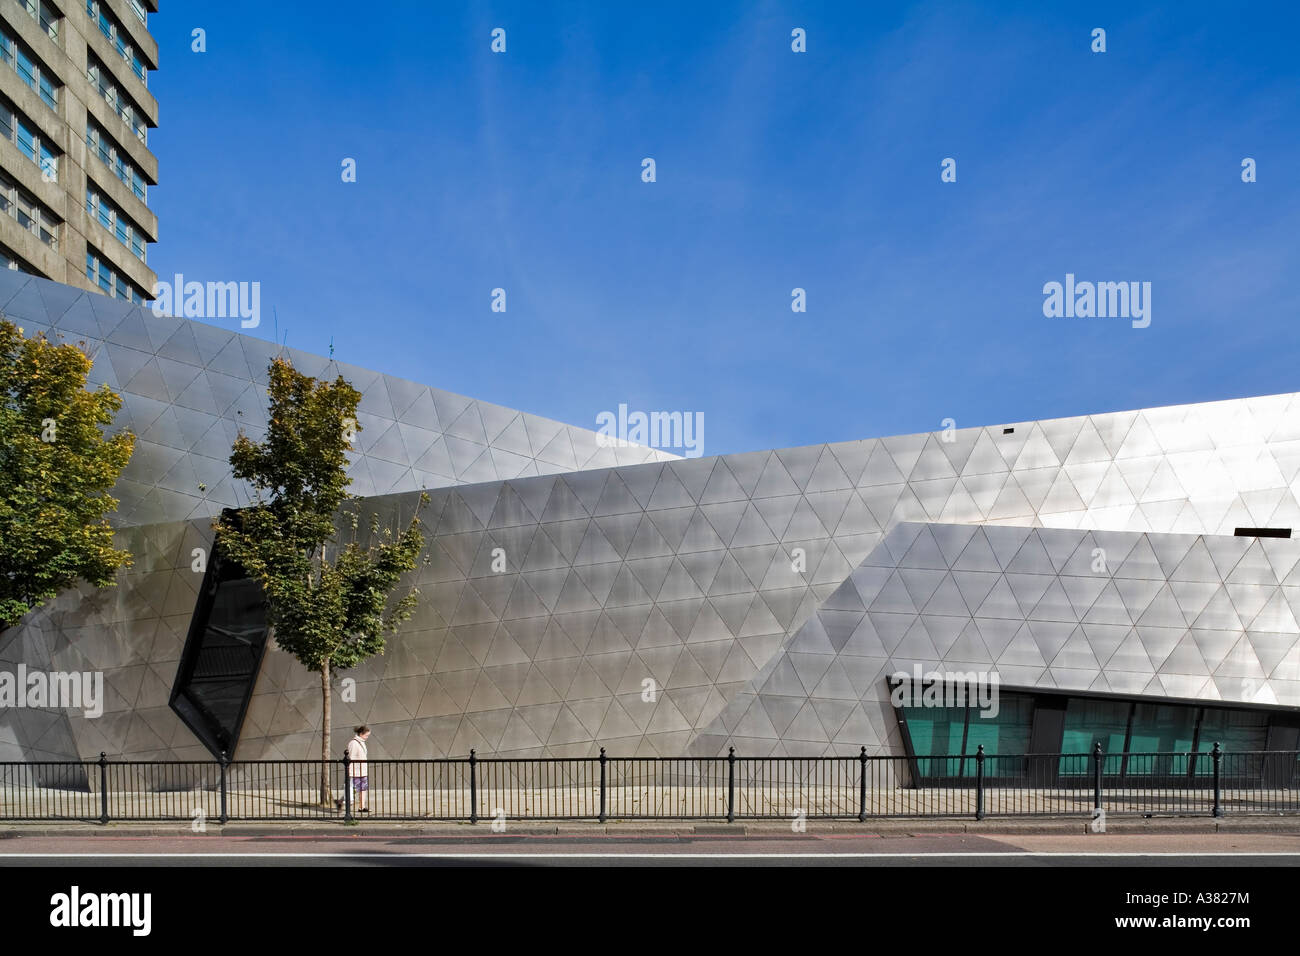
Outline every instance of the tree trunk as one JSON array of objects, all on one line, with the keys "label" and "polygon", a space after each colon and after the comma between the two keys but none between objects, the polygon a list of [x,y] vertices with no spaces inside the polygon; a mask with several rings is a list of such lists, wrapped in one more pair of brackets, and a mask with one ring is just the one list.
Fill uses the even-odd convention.
[{"label": "tree trunk", "polygon": [[[333,801],[330,783],[330,770],[332,763],[330,751],[331,721],[331,678],[330,663],[327,659],[321,667],[323,714],[321,746],[322,765],[321,772],[320,799],[323,806],[329,806]],[[346,780],[343,786],[347,786]]]}]

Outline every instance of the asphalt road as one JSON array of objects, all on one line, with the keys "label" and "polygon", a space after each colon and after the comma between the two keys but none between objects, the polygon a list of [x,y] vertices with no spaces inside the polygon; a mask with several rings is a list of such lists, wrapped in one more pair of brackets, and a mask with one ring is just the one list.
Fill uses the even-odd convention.
[{"label": "asphalt road", "polygon": [[332,867],[527,866],[876,866],[880,867],[967,866],[1050,867],[1054,866],[1233,867],[1300,865],[1300,834],[1225,834],[999,835],[942,834],[870,836],[852,834],[650,835],[597,834],[513,835],[499,834],[428,836],[307,835],[303,836],[22,836],[0,841],[0,867],[199,866],[203,867],[294,866]]}]

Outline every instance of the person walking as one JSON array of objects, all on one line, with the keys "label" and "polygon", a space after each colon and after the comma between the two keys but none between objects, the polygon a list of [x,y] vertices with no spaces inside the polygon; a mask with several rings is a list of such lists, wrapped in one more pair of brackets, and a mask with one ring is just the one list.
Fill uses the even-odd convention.
[{"label": "person walking", "polygon": [[[350,762],[349,770],[350,784],[357,809],[362,813],[370,813],[369,809],[366,805],[368,789],[368,773],[367,762],[368,748],[366,742],[372,730],[364,724],[355,728],[353,737],[347,745],[346,752]],[[344,800],[341,796],[335,802],[338,809],[343,809]]]}]

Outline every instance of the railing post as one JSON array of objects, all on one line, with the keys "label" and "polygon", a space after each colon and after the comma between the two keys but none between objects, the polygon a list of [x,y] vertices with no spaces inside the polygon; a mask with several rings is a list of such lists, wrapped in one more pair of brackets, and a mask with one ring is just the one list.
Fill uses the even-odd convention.
[{"label": "railing post", "polygon": [[98,763],[100,770],[101,812],[100,820],[101,824],[107,824],[109,821],[109,810],[107,764],[106,753],[102,751]]},{"label": "railing post", "polygon": [[1094,769],[1094,810],[1102,810],[1102,760],[1103,760],[1101,743],[1098,740],[1095,744],[1093,753]]},{"label": "railing post", "polygon": [[984,769],[985,753],[983,744],[979,744],[976,755],[976,804],[975,817],[977,821],[985,819],[984,802]]},{"label": "railing post", "polygon": [[1218,818],[1223,817],[1224,813],[1221,803],[1221,787],[1220,764],[1222,755],[1219,742],[1216,741],[1211,752],[1213,767],[1213,805],[1212,816]]},{"label": "railing post", "polygon": [[860,759],[860,808],[858,818],[859,822],[865,822],[866,818],[867,782],[867,771],[868,761],[865,746],[861,746]]},{"label": "railing post", "polygon": [[477,790],[476,767],[476,751],[471,749],[469,758],[470,778],[470,797],[471,801],[470,814],[470,823],[477,823],[478,818],[477,811]]},{"label": "railing post", "polygon": [[228,760],[226,752],[224,750],[220,752],[219,765],[220,803],[220,814],[219,821],[224,826],[228,821],[227,788],[227,772]]},{"label": "railing post", "polygon": [[599,822],[603,823],[606,822],[606,772],[607,758],[605,748],[601,747],[599,759],[600,767],[600,797]]},{"label": "railing post", "polygon": [[344,771],[343,776],[344,802],[344,822],[347,823],[353,821],[351,799],[352,791],[351,784],[350,767],[351,763],[350,752],[345,751],[342,762]]},{"label": "railing post", "polygon": [[735,753],[734,746],[729,747],[728,762],[728,789],[727,812],[727,823],[733,823],[735,818],[734,809],[735,781]]}]

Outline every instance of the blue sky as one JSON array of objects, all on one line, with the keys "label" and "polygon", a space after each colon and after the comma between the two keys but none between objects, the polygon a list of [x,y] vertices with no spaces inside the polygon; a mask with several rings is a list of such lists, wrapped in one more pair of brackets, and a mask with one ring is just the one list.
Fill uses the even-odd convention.
[{"label": "blue sky", "polygon": [[[1295,5],[1043,3],[463,3],[393,0],[383,5],[168,1],[150,20],[162,61],[149,86],[160,102],[160,128],[150,133],[162,180],[149,194],[161,231],[148,261],[161,278],[261,281],[263,325],[254,332],[292,345],[361,365],[589,428],[603,409],[703,412],[705,455],[933,430],[947,417],[961,427],[1298,390],[1300,97]],[[1045,318],[1042,286],[1069,273],[1081,280],[1151,282],[1151,326],[1135,330],[1125,318]],[[207,53],[190,52],[192,28],[207,30]],[[957,183],[939,181],[944,157],[957,159]],[[357,183],[340,181],[343,157],[357,160]],[[1257,160],[1258,182],[1241,182],[1242,158]],[[492,28],[506,29],[506,53],[490,52]],[[1092,28],[1107,30],[1105,54],[1090,51]],[[506,289],[507,312],[491,312],[491,289]],[[807,53],[791,52],[793,28],[807,30]],[[642,158],[656,159],[657,182],[641,182]],[[791,312],[792,288],[806,289],[807,312]]]}]

